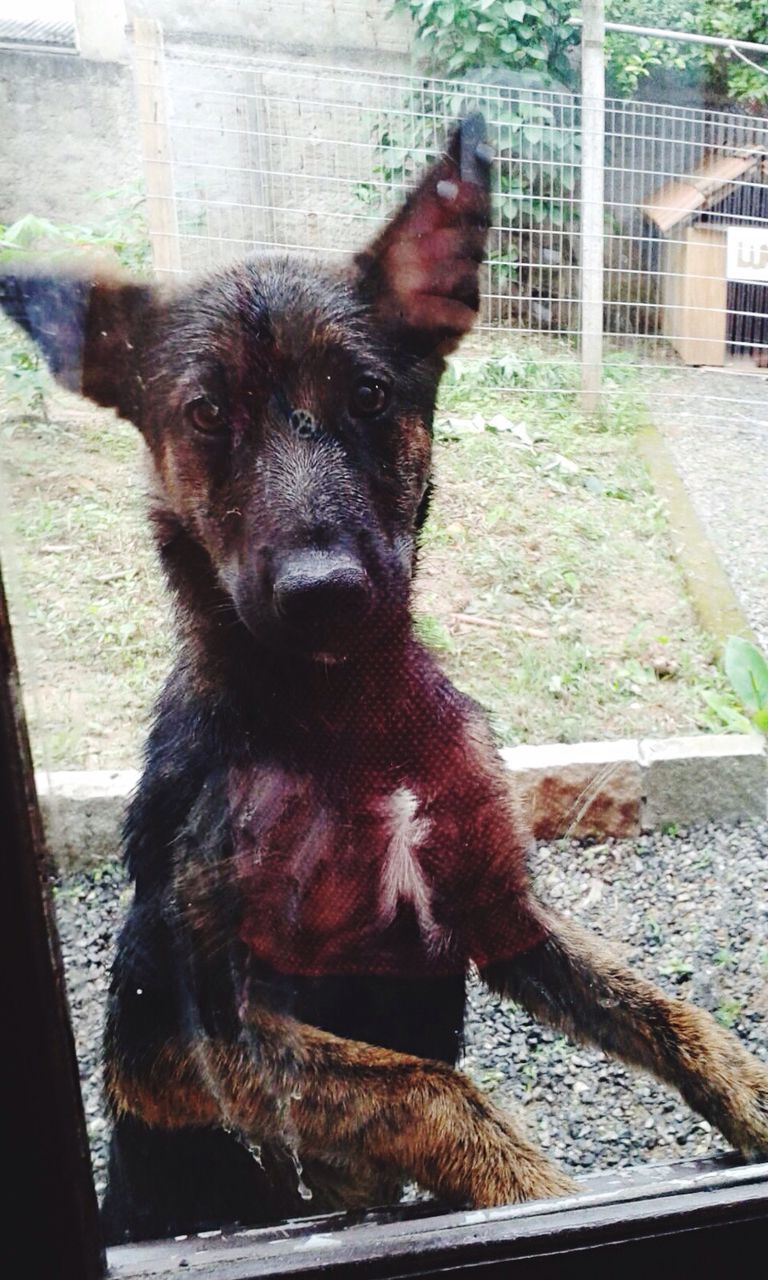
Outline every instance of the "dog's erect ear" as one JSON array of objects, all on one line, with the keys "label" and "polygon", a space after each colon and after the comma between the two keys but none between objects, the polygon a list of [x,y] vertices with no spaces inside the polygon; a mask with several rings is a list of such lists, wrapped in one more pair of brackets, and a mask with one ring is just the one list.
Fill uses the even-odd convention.
[{"label": "dog's erect ear", "polygon": [[76,391],[103,406],[114,408],[124,417],[137,419],[141,389],[138,359],[154,309],[155,292],[152,286],[119,276],[96,275],[92,272],[31,270],[11,264],[0,268],[0,304],[9,316],[25,330],[39,348],[56,379],[69,390]]},{"label": "dog's erect ear", "polygon": [[404,328],[418,352],[450,352],[471,327],[479,307],[479,267],[483,259],[490,217],[490,168],[493,156],[485,137],[484,118],[478,113],[469,116],[453,133],[445,154],[431,167],[398,214],[389,223],[369,247],[355,258],[365,296],[383,320]]}]

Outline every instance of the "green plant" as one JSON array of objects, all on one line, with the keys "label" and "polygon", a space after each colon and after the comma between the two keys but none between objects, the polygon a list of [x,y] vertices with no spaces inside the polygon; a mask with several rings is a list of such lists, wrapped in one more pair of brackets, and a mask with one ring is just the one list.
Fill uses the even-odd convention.
[{"label": "green plant", "polygon": [[416,613],[414,620],[415,632],[419,639],[430,648],[437,651],[448,651],[452,648],[450,634],[442,623],[430,613]]},{"label": "green plant", "polygon": [[[494,73],[480,71],[476,82],[470,77],[437,87],[429,80],[408,96],[403,114],[382,116],[375,124],[371,134],[377,150],[374,171],[382,187],[408,185],[426,157],[429,162],[438,155],[444,143],[445,119],[453,120],[475,109],[485,114],[499,162],[494,167],[494,223],[502,232],[488,257],[497,285],[505,287],[520,280],[523,264],[535,259],[537,277],[547,274],[547,257],[551,258],[551,269],[571,263],[569,251],[564,262],[561,230],[577,219],[571,204],[577,179],[580,144],[574,113],[567,100],[543,101],[519,85],[508,84]],[[374,202],[370,184],[361,184],[357,189],[357,199],[369,206]],[[530,235],[536,236],[534,256],[529,252]],[[546,232],[554,233],[551,246],[546,239]]]},{"label": "green plant", "polygon": [[[658,70],[674,70],[683,84],[704,84],[713,96],[762,104],[768,102],[768,75],[760,69],[760,62],[768,67],[765,59],[751,55],[749,64],[729,50],[720,47],[610,32],[606,36],[607,70],[610,90],[622,94],[634,94],[641,79]],[[613,21],[768,44],[768,0],[607,0],[606,17]]]},{"label": "green plant", "polygon": [[93,196],[94,203],[104,206],[101,216],[91,225],[67,222],[57,222],[29,213],[10,225],[0,226],[0,262],[18,258],[34,259],[99,253],[135,272],[146,273],[151,265],[149,240],[143,209],[145,198],[135,185],[99,193]]},{"label": "green plant", "polygon": [[[411,14],[430,70],[453,81],[427,81],[404,103],[407,111],[385,115],[374,128],[377,176],[388,185],[410,182],[424,155],[435,156],[444,144],[444,122],[478,108],[484,113],[499,161],[494,167],[494,223],[500,230],[488,255],[493,293],[507,299],[518,294],[522,301],[512,305],[534,311],[541,327],[571,327],[557,298],[570,293],[570,287],[559,287],[559,272],[568,279],[574,256],[564,231],[578,219],[573,205],[580,151],[577,121],[567,90],[575,78],[570,51],[578,45],[579,29],[567,21],[573,8],[566,0],[395,0],[394,10]],[[543,89],[561,90],[548,98],[531,91]],[[368,189],[358,193],[362,202],[371,203]]]},{"label": "green plant", "polygon": [[391,11],[410,14],[430,65],[447,75],[461,75],[478,67],[503,66],[524,70],[531,69],[551,79],[569,84],[574,82],[574,69],[568,53],[580,42],[579,29],[568,21],[574,9],[570,0],[394,0]]},{"label": "green plant", "polygon": [[742,637],[730,636],[725,646],[724,663],[726,675],[733,689],[754,725],[763,732],[768,732],[768,663],[765,657],[755,645]]},{"label": "green plant", "polygon": [[[700,46],[626,33],[606,32],[606,68],[608,87],[613,94],[630,95],[636,91],[640,81],[659,69],[675,70],[683,81],[699,75],[703,62]],[[653,28],[673,29],[694,32],[701,29],[701,0],[607,0],[606,19]]]},{"label": "green plant", "polygon": [[729,1029],[733,1027],[738,1020],[742,1010],[742,1005],[740,1001],[736,999],[725,999],[714,1012],[715,1019],[724,1027]]},{"label": "green plant", "polygon": [[725,690],[705,690],[702,695],[712,715],[709,727],[724,728],[729,732],[748,733],[755,728],[768,734],[768,663],[764,656],[754,644],[740,636],[730,636],[726,643],[723,656],[723,666],[729,688]]},{"label": "green plant", "polygon": [[674,954],[668,961],[660,966],[660,972],[665,976],[669,977],[679,983],[687,981],[693,976],[694,970],[693,966],[690,961],[683,959],[679,954]]}]

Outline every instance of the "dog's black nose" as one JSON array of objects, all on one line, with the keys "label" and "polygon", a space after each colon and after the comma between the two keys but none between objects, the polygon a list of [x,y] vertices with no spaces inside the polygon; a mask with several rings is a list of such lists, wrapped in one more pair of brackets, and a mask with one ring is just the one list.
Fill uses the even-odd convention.
[{"label": "dog's black nose", "polygon": [[275,577],[273,590],[275,609],[281,620],[295,630],[320,637],[356,626],[366,615],[371,603],[371,583],[365,570],[354,558],[342,552],[312,550],[295,553],[284,561]]}]

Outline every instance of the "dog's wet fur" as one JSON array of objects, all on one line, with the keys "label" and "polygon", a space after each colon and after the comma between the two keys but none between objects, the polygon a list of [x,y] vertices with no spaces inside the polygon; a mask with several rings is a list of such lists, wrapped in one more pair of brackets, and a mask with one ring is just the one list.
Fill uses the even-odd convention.
[{"label": "dog's wet fur", "polygon": [[537,900],[525,866],[530,843],[482,716],[448,681],[412,632],[410,596],[419,530],[429,502],[432,418],[444,357],[470,328],[479,305],[479,274],[489,220],[490,154],[479,117],[470,117],[370,248],[340,269],[288,257],[255,257],[200,282],[167,288],[85,270],[53,274],[6,271],[0,294],[5,308],[35,339],[59,381],[134,421],[145,439],[152,470],[151,516],[160,557],[177,604],[179,659],[159,701],[142,779],[126,820],[125,853],[136,892],[116,949],[105,1040],[105,1080],[114,1123],[103,1227],[108,1243],[392,1201],[411,1179],[449,1203],[485,1206],[569,1192],[572,1182],[537,1150],[515,1118],[498,1110],[455,1067],[461,1041],[465,975],[473,963],[491,987],[572,1035],[657,1074],[746,1153],[768,1151],[768,1071],[709,1016],[626,970],[603,945]]}]

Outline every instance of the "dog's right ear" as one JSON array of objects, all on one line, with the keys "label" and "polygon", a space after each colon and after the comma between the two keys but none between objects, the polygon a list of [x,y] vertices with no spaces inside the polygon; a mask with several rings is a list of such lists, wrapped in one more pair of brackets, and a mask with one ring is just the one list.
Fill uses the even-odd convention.
[{"label": "dog's right ear", "polygon": [[484,117],[478,112],[468,116],[451,135],[445,152],[427,172],[403,206],[368,247],[355,258],[362,293],[382,321],[398,330],[401,337],[420,353],[446,353],[452,350],[472,326],[480,306],[479,277],[491,215],[490,186],[492,152],[486,140]]},{"label": "dog's right ear", "polygon": [[102,406],[114,408],[121,416],[137,421],[140,415],[141,389],[139,358],[157,304],[154,286],[121,276],[72,271],[37,271],[11,264],[0,269],[0,304],[11,319],[20,325],[38,346],[57,381],[68,389],[78,392]]}]

